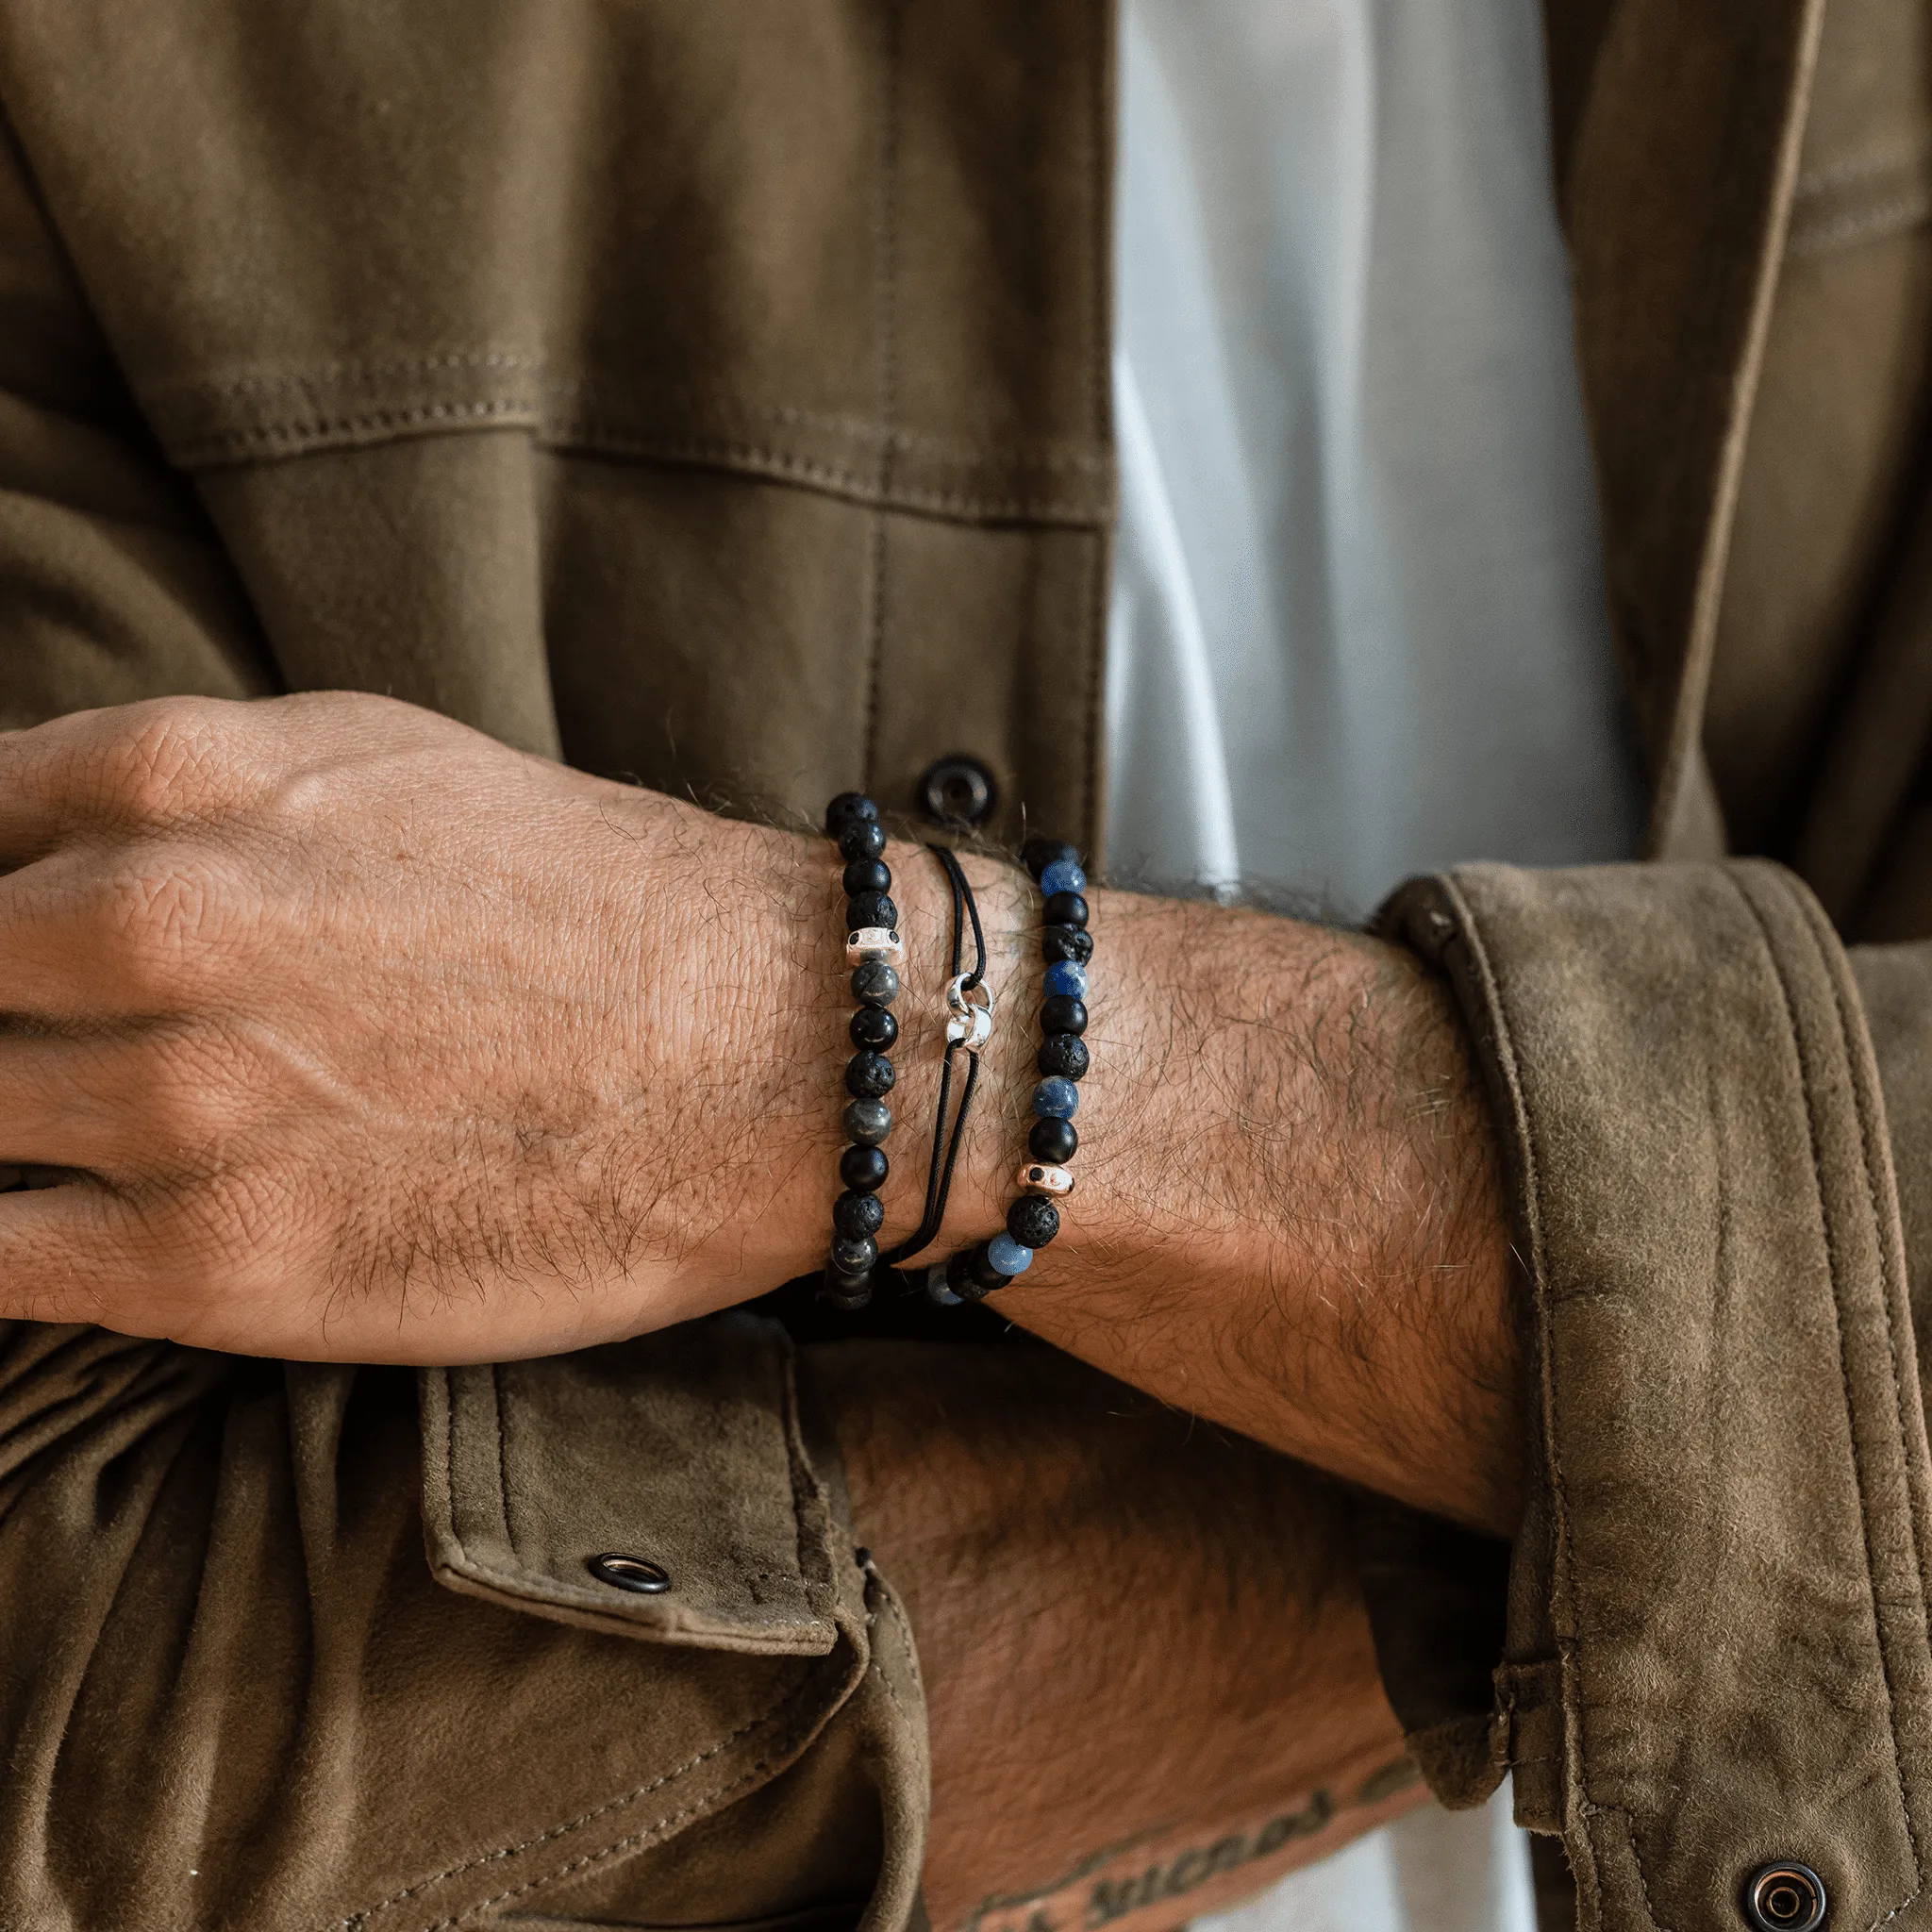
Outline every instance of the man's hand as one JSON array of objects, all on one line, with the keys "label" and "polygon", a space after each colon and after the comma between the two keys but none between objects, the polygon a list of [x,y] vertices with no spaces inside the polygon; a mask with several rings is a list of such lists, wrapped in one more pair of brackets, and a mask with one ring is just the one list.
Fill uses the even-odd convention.
[{"label": "man's hand", "polygon": [[678,1319],[756,1292],[808,1265],[829,1206],[841,1058],[822,1009],[840,983],[837,886],[798,861],[797,841],[515,753],[436,715],[375,697],[330,693],[250,706],[176,701],[79,715],[0,739],[0,1158],[42,1186],[0,1197],[0,1315],[82,1321],[221,1348],[299,1357],[448,1360],[562,1349]]},{"label": "man's hand", "polygon": [[[620,1337],[751,1296],[821,1263],[830,1225],[849,1010],[836,860],[824,841],[742,824],[514,753],[425,711],[339,693],[245,706],[179,701],[75,716],[0,741],[0,1161],[58,1184],[0,1197],[0,1310],[277,1356],[444,1361],[540,1353]],[[1211,906],[1095,892],[1091,1049],[1064,1233],[996,1303],[1003,1313],[1118,1377],[1356,1481],[1491,1529],[1513,1522],[1520,1457],[1507,1252],[1490,1132],[1447,996],[1406,954],[1357,936]],[[1038,1042],[1037,901],[1017,871],[973,858],[1001,1007],[939,1253],[995,1231],[1016,1189]],[[890,851],[908,948],[884,1246],[917,1222],[939,1074],[949,895],[936,865],[914,846]]]}]

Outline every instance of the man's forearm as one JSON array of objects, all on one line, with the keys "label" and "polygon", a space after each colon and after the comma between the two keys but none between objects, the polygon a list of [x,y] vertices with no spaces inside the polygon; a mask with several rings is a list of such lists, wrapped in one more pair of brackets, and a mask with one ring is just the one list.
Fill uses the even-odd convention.
[{"label": "man's forearm", "polygon": [[855,1527],[906,1606],[917,1639],[929,1725],[934,1802],[924,1884],[940,1932],[1037,1932],[1041,1924],[1155,1932],[1239,1898],[1408,1807],[1424,1794],[1380,1687],[1351,1556],[1346,1502],[1339,1487],[1291,1462],[1170,1411],[1048,1350],[847,1342],[804,1352],[844,1449]]},{"label": "man's forearm", "polygon": [[[1018,1323],[1125,1381],[1342,1475],[1486,1529],[1513,1527],[1521,1475],[1516,1334],[1508,1307],[1508,1248],[1491,1128],[1448,991],[1404,951],[1350,932],[1204,903],[1093,891],[1090,1072],[1081,1084],[1076,1191],[1064,1206],[1061,1236],[991,1305]],[[1020,874],[969,859],[986,922],[1000,1012],[946,1236],[948,1246],[994,1231],[1017,1188],[1039,1041],[1038,906]],[[918,945],[937,953],[947,912],[933,862],[909,846],[892,853]],[[908,1124],[927,1118],[937,1041],[908,1054]],[[909,1224],[924,1168],[889,1204]]]}]

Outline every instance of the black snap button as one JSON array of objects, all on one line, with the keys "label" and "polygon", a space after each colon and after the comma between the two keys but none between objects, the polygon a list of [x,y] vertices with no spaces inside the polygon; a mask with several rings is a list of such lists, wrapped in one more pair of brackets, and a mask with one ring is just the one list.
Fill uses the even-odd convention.
[{"label": "black snap button", "polygon": [[919,797],[925,815],[937,824],[981,824],[991,815],[997,801],[997,789],[990,769],[978,759],[964,754],[953,754],[934,761],[919,781]]},{"label": "black snap button", "polygon": [[624,1591],[644,1594],[663,1594],[672,1588],[672,1580],[668,1573],[659,1565],[633,1556],[615,1553],[605,1553],[588,1558],[586,1566],[598,1580]]},{"label": "black snap button", "polygon": [[1822,1880],[1808,1866],[1793,1861],[1780,1861],[1759,1868],[1747,1882],[1744,1898],[1745,1914],[1758,1932],[1816,1932],[1826,1915],[1827,1896]]}]

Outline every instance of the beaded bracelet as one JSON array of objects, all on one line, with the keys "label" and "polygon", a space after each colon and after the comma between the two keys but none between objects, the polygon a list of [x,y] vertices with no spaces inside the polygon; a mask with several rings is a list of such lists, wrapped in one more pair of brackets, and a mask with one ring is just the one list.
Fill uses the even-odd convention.
[{"label": "beaded bracelet", "polygon": [[1030,1266],[1036,1251],[1053,1241],[1060,1228],[1056,1200],[1072,1192],[1075,1179],[1066,1165],[1079,1145],[1073,1119],[1078,1108],[1078,1082],[1091,1066],[1083,1036],[1087,1026],[1088,965],[1093,949],[1084,891],[1087,882],[1074,847],[1058,841],[1033,840],[1023,849],[1023,858],[1044,895],[1042,950],[1047,962],[1041,1016],[1043,1038],[1036,1064],[1041,1076],[1031,1100],[1036,1118],[1028,1141],[1030,1157],[1016,1175],[1023,1193],[1009,1207],[1005,1230],[928,1272],[927,1295],[941,1306],[977,1300],[1005,1286]]},{"label": "beaded bracelet", "polygon": [[871,1299],[873,1272],[879,1258],[875,1238],[885,1216],[878,1193],[891,1166],[882,1145],[891,1130],[892,1112],[885,1098],[894,1085],[895,1072],[888,1052],[897,1040],[900,1026],[890,1008],[899,995],[904,949],[890,891],[892,877],[883,857],[887,841],[875,804],[860,792],[843,792],[827,806],[824,826],[845,862],[841,882],[848,896],[846,957],[852,968],[851,990],[858,1004],[847,1029],[856,1051],[846,1066],[845,1084],[850,1100],[842,1118],[848,1144],[839,1161],[843,1191],[833,1204],[834,1233],[821,1292],[829,1303],[850,1311],[864,1307]]}]

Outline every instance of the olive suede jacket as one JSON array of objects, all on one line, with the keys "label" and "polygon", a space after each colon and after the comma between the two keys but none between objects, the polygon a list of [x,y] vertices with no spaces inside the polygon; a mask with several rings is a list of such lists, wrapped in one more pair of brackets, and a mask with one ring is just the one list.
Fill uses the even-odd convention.
[{"label": "olive suede jacket", "polygon": [[[738,810],[799,813],[858,783],[908,819],[935,758],[969,751],[999,783],[991,838],[1039,828],[1100,846],[1104,617],[1113,484],[1108,397],[1113,19],[1106,0],[14,0],[0,18],[0,714],[6,724],[161,693],[367,687],[440,708],[520,746]],[[1534,1377],[1534,1485],[1512,1565],[1502,1666],[1431,1632],[1428,1590],[1381,1614],[1390,1688],[1438,1791],[1470,1801],[1511,1767],[1523,1822],[1564,1838],[1586,1925],[1733,1928],[1748,1872],[1800,1857],[1824,1876],[1836,1928],[1932,1922],[1932,1672],[1924,1587],[1932,1503],[1912,1300],[1932,1295],[1932,532],[1921,448],[1932,363],[1932,12],[1907,0],[1550,0],[1555,180],[1574,261],[1577,342],[1599,475],[1614,625],[1656,785],[1649,863],[1545,874],[1480,867],[1405,889],[1383,917],[1455,984],[1490,1082],[1510,1175]],[[861,1680],[904,1692],[865,1707],[887,1820],[877,1924],[913,1909],[917,1686],[847,1574],[768,1338],[727,1326],[700,1367],[598,1379],[579,1363],[426,1376],[421,1406],[428,1547],[441,1580],[525,1612],[636,1631],[683,1659],[611,1842],[706,1814],[651,1794],[678,1778],[741,1792],[777,1775]],[[313,1875],[315,1923],[456,1924],[602,1853],[585,1816],[413,1877],[398,1825],[389,1888],[358,1907]],[[690,1539],[696,1608],[592,1603],[565,1531],[609,1502]],[[584,1422],[701,1375],[728,1387],[729,1444],[658,1428],[663,1459],[642,1502]],[[14,1759],[8,1819],[73,1799],[54,1764]],[[98,1365],[15,1332],[8,1359],[95,1386]],[[39,1707],[10,1685],[0,1728],[25,1737]],[[705,1499],[728,1491],[743,1520],[718,1542]],[[156,1868],[146,1909],[168,1924],[175,1879]],[[21,1507],[20,1464],[0,1457],[0,1505]]]}]

